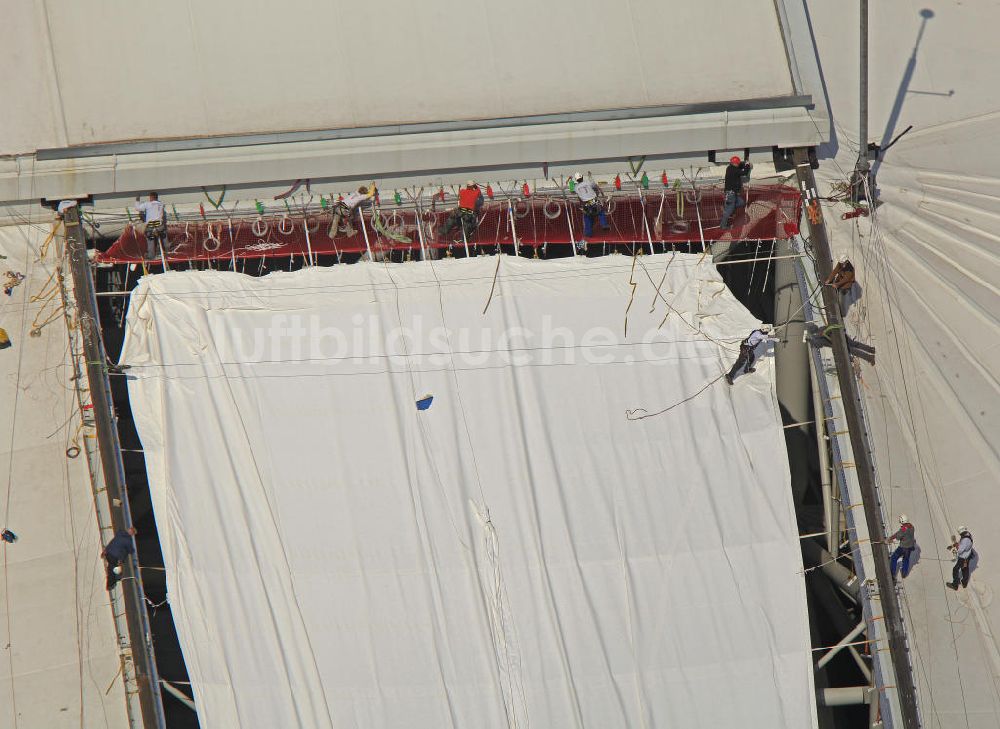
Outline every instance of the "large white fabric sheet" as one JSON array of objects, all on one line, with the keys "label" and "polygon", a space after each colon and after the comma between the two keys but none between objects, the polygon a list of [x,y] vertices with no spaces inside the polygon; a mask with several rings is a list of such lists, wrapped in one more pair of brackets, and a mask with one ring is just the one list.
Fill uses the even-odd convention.
[{"label": "large white fabric sheet", "polygon": [[[657,255],[638,260],[631,309],[630,257],[538,261],[504,257],[486,314],[497,258],[341,266],[253,278],[222,272],[172,273],[143,278],[132,299],[123,361],[131,366],[130,396],[145,453],[177,627],[204,727],[519,727],[814,726],[815,711],[805,596],[784,444],[769,358],[731,388],[720,378],[735,356],[737,342],[757,323],[725,288],[709,257]],[[702,393],[666,413],[640,421],[626,420],[626,409],[641,407],[652,413],[697,393]],[[402,325],[413,330],[404,345],[392,332]],[[432,393],[431,408],[418,412],[415,400]]]}]

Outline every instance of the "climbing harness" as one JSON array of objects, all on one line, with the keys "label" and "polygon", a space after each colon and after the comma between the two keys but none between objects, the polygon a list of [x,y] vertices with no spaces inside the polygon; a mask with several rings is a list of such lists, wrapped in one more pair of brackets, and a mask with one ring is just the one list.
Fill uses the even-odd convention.
[{"label": "climbing harness", "polygon": [[3,293],[8,296],[11,296],[14,288],[18,286],[25,280],[25,275],[8,269],[4,274],[3,289]]}]

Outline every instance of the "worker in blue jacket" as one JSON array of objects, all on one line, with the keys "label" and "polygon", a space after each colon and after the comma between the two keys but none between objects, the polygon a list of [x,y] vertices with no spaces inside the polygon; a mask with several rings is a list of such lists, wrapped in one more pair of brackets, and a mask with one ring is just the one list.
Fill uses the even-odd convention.
[{"label": "worker in blue jacket", "polygon": [[118,531],[114,537],[102,551],[101,556],[106,560],[106,589],[110,592],[122,576],[124,563],[130,555],[135,553],[134,537],[137,531],[133,526],[127,529]]}]

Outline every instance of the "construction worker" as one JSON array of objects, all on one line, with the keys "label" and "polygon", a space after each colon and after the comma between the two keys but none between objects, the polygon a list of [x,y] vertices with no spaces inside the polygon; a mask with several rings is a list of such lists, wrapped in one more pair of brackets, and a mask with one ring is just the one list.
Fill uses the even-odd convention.
[{"label": "construction worker", "polygon": [[[828,325],[821,329],[814,324],[807,322],[805,328],[811,344],[816,348],[827,347],[832,347],[832,342],[829,337],[831,331],[837,328],[842,328],[842,325]],[[850,355],[863,359],[873,365],[875,364],[875,348],[870,345],[857,341],[848,336],[846,338]]]},{"label": "construction worker", "polygon": [[367,186],[360,186],[356,192],[349,193],[335,204],[331,226],[329,230],[329,236],[331,240],[337,237],[341,222],[346,220],[346,229],[343,235],[350,236],[355,235],[357,231],[352,227],[352,218],[356,210],[370,203],[376,194],[377,190],[374,182]]},{"label": "construction worker", "polygon": [[740,344],[740,348],[738,357],[735,363],[725,377],[728,384],[732,385],[735,377],[745,367],[745,373],[751,373],[755,371],[753,364],[756,359],[756,346],[773,338],[766,327],[762,327],[752,331]]},{"label": "construction worker", "polygon": [[748,162],[743,162],[737,155],[730,158],[730,164],[726,167],[724,189],[724,206],[719,228],[724,229],[730,228],[730,220],[737,208],[745,206],[746,202],[742,195],[743,185],[743,178],[749,176],[752,165]]},{"label": "construction worker", "polygon": [[142,231],[146,239],[146,259],[152,259],[155,255],[157,243],[163,248],[167,238],[166,213],[164,204],[158,200],[158,193],[150,192],[147,201],[137,204],[134,209],[142,216],[143,223]]},{"label": "construction worker", "polygon": [[842,261],[838,262],[825,282],[825,285],[831,286],[837,290],[842,294],[848,293],[851,289],[855,282],[855,270],[853,264],[846,258]]},{"label": "construction worker", "polygon": [[463,237],[467,243],[478,227],[478,215],[484,204],[484,197],[479,187],[475,181],[469,180],[459,192],[458,207],[452,210],[438,232],[441,237],[447,236],[455,226],[460,224]]},{"label": "construction worker", "polygon": [[972,536],[967,527],[959,525],[957,540],[953,536],[954,542],[949,548],[957,559],[953,569],[953,576],[952,581],[945,584],[950,588],[957,591],[959,586],[967,588],[970,578],[970,563],[975,554]]},{"label": "construction worker", "polygon": [[582,171],[574,174],[574,191],[581,203],[584,221],[584,228],[583,239],[577,243],[577,248],[585,251],[588,238],[592,236],[595,220],[599,222],[603,231],[611,230],[607,219],[603,190],[592,180],[586,180]]},{"label": "construction worker", "polygon": [[910,557],[916,546],[914,527],[905,514],[901,514],[898,519],[900,527],[887,541],[891,542],[896,541],[900,542],[890,557],[891,576],[895,579],[899,561],[902,560],[902,568],[901,575],[904,579],[908,576],[910,569]]},{"label": "construction worker", "polygon": [[102,551],[101,555],[106,561],[106,588],[109,592],[121,578],[124,563],[129,555],[135,554],[134,538],[138,531],[133,527],[123,530],[119,530],[114,537]]}]

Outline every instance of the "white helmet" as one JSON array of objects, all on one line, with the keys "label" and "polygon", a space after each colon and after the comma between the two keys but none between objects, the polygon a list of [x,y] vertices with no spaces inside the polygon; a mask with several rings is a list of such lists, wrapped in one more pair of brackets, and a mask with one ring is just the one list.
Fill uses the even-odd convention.
[{"label": "white helmet", "polygon": [[118,575],[122,575],[123,569],[121,565],[115,565],[113,569],[114,574]]},{"label": "white helmet", "polygon": [[466,184],[467,189],[468,188],[472,188],[476,186],[476,182],[473,180],[468,180]]},{"label": "white helmet", "polygon": [[584,179],[584,174],[579,171],[575,173],[574,178],[576,182],[582,182]]},{"label": "white helmet", "polygon": [[958,526],[957,530],[959,534],[961,534],[968,531],[968,528],[965,526]]},{"label": "white helmet", "polygon": [[906,514],[900,514],[899,517],[899,524],[903,524],[908,523],[909,520]]}]

